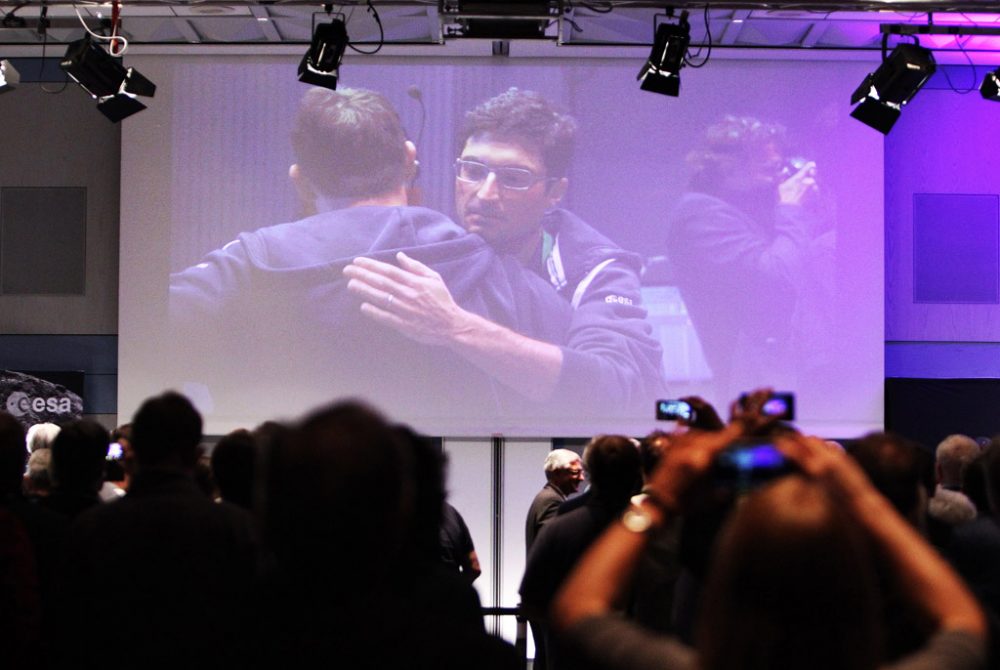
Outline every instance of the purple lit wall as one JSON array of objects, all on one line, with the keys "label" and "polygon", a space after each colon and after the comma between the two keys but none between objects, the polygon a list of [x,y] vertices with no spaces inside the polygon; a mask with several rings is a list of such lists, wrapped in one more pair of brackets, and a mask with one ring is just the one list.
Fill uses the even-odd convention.
[{"label": "purple lit wall", "polygon": [[[1000,377],[1000,300],[996,299],[1000,276],[1000,105],[983,99],[976,89],[987,68],[949,67],[940,70],[906,109],[885,143],[886,377]],[[964,96],[952,90],[951,86],[974,90]]]}]

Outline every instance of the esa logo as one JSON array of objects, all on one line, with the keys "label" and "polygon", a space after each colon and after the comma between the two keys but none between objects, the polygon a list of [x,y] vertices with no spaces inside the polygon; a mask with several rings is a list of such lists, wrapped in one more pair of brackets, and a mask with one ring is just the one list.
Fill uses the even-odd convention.
[{"label": "esa logo", "polygon": [[30,412],[39,413],[45,412],[63,414],[68,414],[73,410],[70,399],[66,397],[32,397],[22,392],[14,392],[8,396],[6,403],[7,412],[15,416],[22,416]]},{"label": "esa logo", "polygon": [[605,302],[609,304],[634,305],[632,299],[624,296],[610,295],[605,297]]}]

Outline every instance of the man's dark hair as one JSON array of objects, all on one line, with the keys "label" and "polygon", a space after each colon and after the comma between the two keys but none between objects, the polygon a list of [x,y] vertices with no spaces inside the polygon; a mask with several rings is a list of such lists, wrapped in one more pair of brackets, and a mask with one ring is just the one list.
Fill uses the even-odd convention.
[{"label": "man's dark hair", "polygon": [[371,408],[356,402],[343,402],[316,410],[270,448],[266,461],[266,499],[262,501],[265,536],[280,566],[293,567],[317,592],[328,588],[351,593],[371,588],[377,575],[382,579],[398,558],[409,528],[405,515],[412,507],[412,472],[409,455],[385,420]]},{"label": "man's dark hair", "polygon": [[100,488],[104,472],[104,465],[110,442],[109,431],[94,421],[83,419],[64,425],[54,440],[52,446],[51,471],[54,485],[58,490],[94,493]]},{"label": "man's dark hair", "polygon": [[110,436],[112,442],[131,441],[132,429],[132,423],[126,423],[117,427],[112,431]]},{"label": "man's dark hair", "polygon": [[439,447],[430,439],[416,432],[408,425],[397,425],[392,428],[402,447],[408,452],[412,464],[414,487],[413,494],[410,544],[418,559],[438,561],[441,555],[440,536],[439,530],[442,522],[443,508],[446,498],[445,483],[446,457]]},{"label": "man's dark hair", "polygon": [[15,418],[6,412],[0,411],[0,501],[9,496],[17,494],[21,487],[27,458],[24,428]]},{"label": "man's dark hair", "polygon": [[484,102],[468,112],[458,140],[460,150],[470,138],[507,142],[520,145],[527,149],[538,152],[544,162],[549,177],[563,177],[567,175],[572,156],[574,139],[577,125],[572,117],[562,112],[538,93],[512,88]]},{"label": "man's dark hair", "polygon": [[242,429],[232,432],[221,438],[212,451],[211,458],[211,470],[216,485],[223,500],[230,502],[246,509],[253,509],[253,492],[257,454],[256,440],[249,431]]},{"label": "man's dark hair", "polygon": [[649,477],[659,463],[666,448],[668,448],[671,440],[670,434],[660,430],[655,430],[640,440],[639,449],[641,461],[642,472],[645,477]]},{"label": "man's dark hair", "polygon": [[197,460],[198,449],[202,436],[202,418],[188,399],[173,390],[146,400],[132,418],[132,446],[139,467],[148,467],[166,464],[192,468]]},{"label": "man's dark hair", "polygon": [[376,196],[387,193],[401,186],[405,178],[405,136],[398,114],[389,102],[381,94],[361,89],[342,89],[335,91],[314,87],[303,98],[291,139],[296,160],[304,174],[322,194],[331,197],[356,198]]},{"label": "man's dark hair", "polygon": [[586,447],[583,460],[589,476],[593,494],[612,506],[624,506],[630,497],[638,491],[641,485],[641,468],[639,450],[634,441],[629,438],[618,435],[602,435],[594,438]]},{"label": "man's dark hair", "polygon": [[992,506],[990,499],[990,484],[991,472],[997,460],[997,448],[995,439],[981,451],[979,455],[970,462],[963,473],[963,481],[961,490],[975,506],[979,514],[992,514]]},{"label": "man's dark hair", "polygon": [[874,557],[862,531],[820,484],[795,475],[784,477],[748,495],[731,513],[715,544],[711,567],[700,600],[696,636],[700,667],[709,670],[733,669],[762,670],[776,668],[805,668],[825,670],[848,668],[862,670],[880,667],[883,627],[880,623],[880,595]]},{"label": "man's dark hair", "polygon": [[918,507],[920,486],[929,491],[933,490],[933,463],[930,454],[914,442],[895,434],[877,432],[865,436],[848,447],[848,453],[858,462],[873,484],[905,518],[913,520],[915,511]]},{"label": "man's dark hair", "polygon": [[747,155],[753,155],[770,144],[783,149],[787,143],[787,130],[781,124],[765,122],[753,117],[746,116],[742,117],[727,114],[718,122],[710,126],[705,133],[702,147],[693,151],[687,155],[686,160],[695,172],[694,182],[696,186],[713,186],[708,181],[723,179],[725,175],[742,169]]}]

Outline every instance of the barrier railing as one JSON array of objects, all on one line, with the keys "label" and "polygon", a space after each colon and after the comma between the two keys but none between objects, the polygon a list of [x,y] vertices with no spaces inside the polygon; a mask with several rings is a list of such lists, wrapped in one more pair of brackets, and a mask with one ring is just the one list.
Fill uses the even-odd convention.
[{"label": "barrier railing", "polygon": [[520,608],[516,607],[482,607],[482,613],[484,617],[489,617],[512,616],[516,617],[516,634],[514,646],[520,660],[523,664],[524,669],[528,669],[527,646],[527,620],[522,616]]}]

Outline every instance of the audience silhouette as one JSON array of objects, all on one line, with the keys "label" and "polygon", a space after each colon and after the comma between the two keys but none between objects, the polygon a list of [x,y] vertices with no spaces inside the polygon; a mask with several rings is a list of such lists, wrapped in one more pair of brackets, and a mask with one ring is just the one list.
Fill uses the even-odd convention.
[{"label": "audience silhouette", "polygon": [[[252,432],[239,430],[218,441],[210,458],[203,453],[201,416],[186,398],[171,390],[144,402],[134,416],[129,441],[127,495],[99,498],[110,437],[103,427],[86,419],[62,425],[50,447],[54,487],[49,497],[28,498],[26,434],[16,419],[0,411],[0,643],[6,668],[99,668],[110,664],[146,668],[346,667],[353,668],[524,668],[513,646],[485,632],[481,602],[469,579],[479,567],[455,568],[474,551],[470,537],[458,541],[444,530],[456,526],[446,496],[446,457],[440,444],[356,401],[331,404],[290,423],[266,422]],[[918,446],[891,434],[873,434],[850,444],[848,453],[763,416],[766,388],[732,407],[733,419],[725,425],[702,399],[693,398],[710,422],[652,434],[640,443],[622,435],[597,435],[583,453],[591,487],[583,502],[547,520],[529,554],[522,587],[523,610],[547,638],[550,668],[591,667],[686,669],[843,668],[975,669],[997,664],[987,631],[998,631],[1000,528],[994,501],[1000,486],[997,447],[973,451],[963,439],[961,468],[942,469],[954,448],[941,448],[936,489],[960,492],[979,513],[972,520],[955,520],[939,539],[941,554],[928,543],[928,494],[935,486],[930,456]],[[720,454],[747,439],[775,446],[787,466],[774,479],[734,488],[719,475]],[[222,499],[206,496],[195,481],[199,462],[209,462]]]}]

